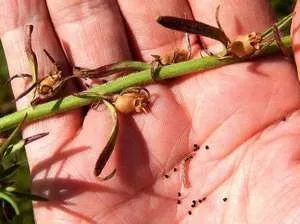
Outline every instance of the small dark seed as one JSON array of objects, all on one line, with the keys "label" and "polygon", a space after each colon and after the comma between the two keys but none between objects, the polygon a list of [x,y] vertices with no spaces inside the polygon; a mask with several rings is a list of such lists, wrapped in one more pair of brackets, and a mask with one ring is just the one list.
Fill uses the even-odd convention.
[{"label": "small dark seed", "polygon": [[181,200],[177,200],[177,204],[181,204]]},{"label": "small dark seed", "polygon": [[193,213],[190,211],[188,211],[188,214],[191,215]]},{"label": "small dark seed", "polygon": [[223,198],[223,201],[226,202],[228,198],[224,197],[226,198]]},{"label": "small dark seed", "polygon": [[196,204],[196,200],[193,200],[192,203],[195,204]]},{"label": "small dark seed", "polygon": [[165,174],[165,176],[164,174],[165,178],[169,178],[169,175]]},{"label": "small dark seed", "polygon": [[286,121],[286,117],[284,117],[280,120],[285,121]]},{"label": "small dark seed", "polygon": [[174,168],[173,171],[176,172],[177,170],[177,168]]},{"label": "small dark seed", "polygon": [[178,191],[178,197],[182,196],[181,195],[180,191],[179,193]]},{"label": "small dark seed", "polygon": [[195,207],[197,205],[193,204],[192,203],[191,207]]},{"label": "small dark seed", "polygon": [[185,161],[188,161],[192,159],[193,157],[191,154],[189,157],[185,158]]},{"label": "small dark seed", "polygon": [[197,201],[200,203],[202,203],[202,200],[200,199]]},{"label": "small dark seed", "polygon": [[204,197],[203,196],[202,201],[205,201],[206,199],[206,197]]},{"label": "small dark seed", "polygon": [[208,144],[207,146],[206,144],[205,149],[208,150],[209,148]]},{"label": "small dark seed", "polygon": [[200,146],[199,148],[199,145],[195,144],[192,146],[194,147],[193,151],[195,151],[199,150]]}]

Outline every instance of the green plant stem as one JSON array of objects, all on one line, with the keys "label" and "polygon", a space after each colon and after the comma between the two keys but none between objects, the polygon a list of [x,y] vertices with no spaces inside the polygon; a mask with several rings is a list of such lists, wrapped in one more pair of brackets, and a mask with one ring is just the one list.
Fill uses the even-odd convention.
[{"label": "green plant stem", "polygon": [[[294,14],[295,13],[290,13],[290,14],[286,16],[276,23],[274,24],[277,26],[278,30],[281,30],[288,27],[289,29],[290,27],[292,22],[292,18]],[[265,31],[261,33],[261,35],[263,38],[267,38],[271,36],[273,33],[273,28],[272,26],[266,30]]]},{"label": "green plant stem", "polygon": [[[16,127],[27,113],[27,117],[25,123],[27,123],[41,119],[78,108],[99,101],[97,98],[87,98],[71,95],[66,97],[55,100],[32,107],[24,109],[0,118],[0,132]],[[224,60],[214,56],[209,56],[197,59],[169,65],[162,67],[158,73],[158,80],[163,80],[182,76],[191,73],[203,71],[247,60],[247,59],[242,60],[234,57],[228,57]],[[131,86],[141,86],[153,82],[151,75],[150,69],[148,69],[143,71],[134,73],[128,75],[89,89],[84,92],[91,92],[103,95],[117,93]],[[280,51],[279,47],[274,43],[262,50],[256,57],[263,56],[275,53]],[[282,37],[282,41],[285,47],[291,49],[291,41],[290,36]]]}]

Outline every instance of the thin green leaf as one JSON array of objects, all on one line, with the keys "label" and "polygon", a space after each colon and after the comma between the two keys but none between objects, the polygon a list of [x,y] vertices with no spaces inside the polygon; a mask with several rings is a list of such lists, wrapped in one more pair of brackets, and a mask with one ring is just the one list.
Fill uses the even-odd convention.
[{"label": "thin green leaf", "polygon": [[11,205],[14,210],[17,216],[18,215],[20,214],[20,211],[17,203],[10,195],[5,192],[4,193],[1,189],[0,191],[0,199],[3,199],[4,200]]},{"label": "thin green leaf", "polygon": [[7,139],[0,147],[0,159],[2,159],[4,154],[5,154],[6,150],[8,149],[9,145],[11,145],[12,142],[19,133],[22,125],[26,119],[27,117],[27,113],[26,113],[23,119],[15,129],[10,135]]},{"label": "thin green leaf", "polygon": [[[113,126],[110,138],[103,150],[99,156],[99,158],[97,160],[94,171],[95,176],[99,176],[101,173],[106,164],[110,157],[114,149],[116,143],[119,127],[119,126],[116,109],[115,108],[111,103],[105,100],[103,100],[104,104],[106,105],[110,112],[113,120]],[[105,177],[104,178],[100,177],[99,178],[103,180],[107,180],[109,179],[115,174],[116,170],[114,169],[110,174]]]},{"label": "thin green leaf", "polygon": [[[286,28],[291,26],[291,24],[294,13],[292,13],[288,15],[283,18],[274,24],[278,27],[279,30],[286,29]],[[265,39],[271,36],[272,34],[273,36],[273,26],[271,26],[260,35]]]},{"label": "thin green leaf", "polygon": [[19,198],[20,198],[36,201],[49,201],[48,199],[42,196],[37,195],[29,193],[22,192],[16,191],[10,191],[8,192],[18,197]]},{"label": "thin green leaf", "polygon": [[3,156],[3,158],[10,154],[15,144],[11,145],[9,145],[5,151],[5,152]]},{"label": "thin green leaf", "polygon": [[25,141],[23,139],[21,140],[16,143],[11,146],[13,147],[9,147],[6,151],[4,156],[8,155],[9,154],[16,153],[16,152],[21,150],[23,149],[25,145]]},{"label": "thin green leaf", "polygon": [[24,148],[24,146],[43,137],[48,135],[50,133],[48,132],[43,132],[29,137],[25,139],[23,139],[12,145],[9,145],[5,152],[4,157],[9,154],[11,153],[15,153],[20,150]]},{"label": "thin green leaf", "polygon": [[15,164],[3,170],[2,171],[0,174],[0,181],[14,174],[18,169],[19,167],[20,169],[20,165],[19,164]]}]

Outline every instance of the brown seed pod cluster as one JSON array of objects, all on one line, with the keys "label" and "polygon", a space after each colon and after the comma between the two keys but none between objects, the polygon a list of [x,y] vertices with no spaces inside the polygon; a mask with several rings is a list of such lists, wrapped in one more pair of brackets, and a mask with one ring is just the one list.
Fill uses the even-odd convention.
[{"label": "brown seed pod cluster", "polygon": [[35,104],[50,98],[56,95],[56,94],[61,88],[64,82],[63,79],[62,71],[60,68],[61,66],[56,63],[56,62],[48,52],[44,49],[44,52],[54,66],[54,69],[49,72],[46,76],[39,81],[38,81],[36,89],[37,96],[35,96],[31,103],[31,104]]},{"label": "brown seed pod cluster", "polygon": [[262,40],[262,37],[260,33],[252,32],[249,34],[245,35],[241,35],[236,38],[233,42],[231,42],[228,48],[230,49],[228,49],[230,53],[231,54],[239,58],[244,58],[251,55],[260,49],[260,44]]},{"label": "brown seed pod cluster", "polygon": [[31,86],[18,96],[15,100],[16,101],[20,99],[26,95],[34,89],[34,97],[31,103],[33,105],[41,102],[54,96],[58,91],[64,82],[61,69],[60,68],[61,66],[57,64],[50,54],[44,49],[44,52],[54,66],[54,69],[49,72],[50,73],[45,74],[44,78],[39,79],[38,74],[38,64],[36,55],[32,48],[31,38],[33,30],[33,25],[25,25],[24,31],[25,35],[25,50],[28,60],[29,65],[32,69],[32,75],[28,74],[18,74],[11,77],[7,82],[8,83],[12,81],[13,79],[18,78],[24,77],[31,78],[34,82]]},{"label": "brown seed pod cluster", "polygon": [[186,39],[185,41],[187,46],[186,48],[176,48],[172,53],[168,52],[168,53],[161,57],[160,55],[151,55],[154,59],[151,63],[151,75],[152,79],[154,82],[157,81],[157,77],[160,70],[162,66],[170,65],[172,64],[186,61],[190,59],[192,53],[190,40],[189,35],[188,33],[185,33]]},{"label": "brown seed pod cluster", "polygon": [[49,98],[55,95],[57,91],[58,91],[62,84],[62,71],[56,70],[55,71],[51,71],[45,78],[41,80],[39,84],[37,86],[37,90],[36,90],[38,94],[36,98],[34,100],[33,98],[33,103],[38,100],[48,99]]},{"label": "brown seed pod cluster", "polygon": [[[190,56],[190,54],[189,50],[181,48],[176,48],[173,53],[169,53],[165,55],[162,57],[158,56],[160,61],[161,65],[167,65],[175,63],[183,62],[188,60]],[[156,56],[153,57],[156,59]]]},{"label": "brown seed pod cluster", "polygon": [[150,95],[149,91],[145,88],[139,87],[131,87],[120,93],[116,98],[113,103],[116,108],[119,112],[127,114],[130,113],[137,112],[135,113],[140,113],[142,112],[147,113],[150,102]]}]

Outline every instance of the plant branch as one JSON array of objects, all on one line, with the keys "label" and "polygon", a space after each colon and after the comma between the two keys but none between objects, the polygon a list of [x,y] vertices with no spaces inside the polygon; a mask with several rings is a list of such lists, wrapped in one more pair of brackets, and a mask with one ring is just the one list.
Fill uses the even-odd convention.
[{"label": "plant branch", "polygon": [[[0,132],[16,127],[22,120],[27,113],[27,117],[25,123],[29,123],[38,120],[81,107],[99,101],[97,98],[87,98],[72,95],[55,100],[24,109],[0,118]],[[157,80],[163,80],[177,77],[190,74],[189,73],[199,72],[235,63],[246,61],[253,58],[241,59],[234,57],[228,57],[224,59],[221,59],[215,56],[209,56],[165,66],[160,69],[157,75]],[[92,92],[101,95],[107,95],[119,92],[131,86],[140,86],[153,82],[150,69],[148,69],[143,71],[130,74],[86,90],[85,92]],[[279,47],[274,43],[260,51],[255,57],[264,56],[275,53],[280,51]],[[291,51],[291,40],[290,35],[282,38],[283,45]]]}]

